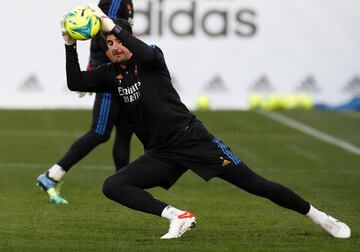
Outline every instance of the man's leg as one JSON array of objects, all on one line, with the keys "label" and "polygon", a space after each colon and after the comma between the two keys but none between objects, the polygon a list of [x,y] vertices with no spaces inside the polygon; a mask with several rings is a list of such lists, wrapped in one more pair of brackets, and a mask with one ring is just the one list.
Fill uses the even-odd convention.
[{"label": "man's leg", "polygon": [[116,170],[117,171],[129,164],[130,156],[130,145],[133,132],[125,125],[120,121],[121,122],[116,122],[115,127],[116,131],[115,138],[112,151],[113,158]]},{"label": "man's leg", "polygon": [[74,142],[64,156],[46,172],[40,175],[37,180],[38,184],[49,194],[51,203],[60,204],[66,203],[68,202],[61,197],[57,187],[63,176],[78,162],[82,159],[97,146],[107,141],[110,137],[113,126],[118,114],[118,105],[113,102],[111,94],[107,93],[98,93],[96,96],[93,108],[93,114],[91,130]]},{"label": "man's leg", "polygon": [[278,205],[295,211],[304,215],[309,212],[310,208],[310,204],[292,191],[286,187],[274,182],[265,179],[257,174],[247,167],[243,162],[238,165],[229,165],[225,167],[223,172],[218,177],[223,179],[248,192],[255,195],[266,198],[270,200]]},{"label": "man's leg", "polygon": [[103,186],[103,192],[106,197],[122,205],[135,210],[155,215],[160,216],[163,210],[168,204],[167,204],[156,199],[149,193],[145,189],[156,187],[166,182],[163,177],[153,173],[144,171],[139,172],[130,170],[138,170],[138,168],[130,165],[125,167],[105,180]]},{"label": "man's leg", "polygon": [[320,226],[336,238],[349,238],[351,234],[349,227],[345,224],[322,212],[313,207],[305,200],[285,186],[279,184],[265,179],[257,174],[247,167],[243,162],[237,165],[229,165],[225,167],[223,172],[218,177],[223,179],[248,192],[268,199],[280,206],[287,208],[309,217],[314,222]]},{"label": "man's leg", "polygon": [[[190,212],[177,209],[155,198],[149,193],[145,189],[161,186],[168,189],[183,173],[185,169],[174,170],[174,168],[168,166],[169,164],[144,155],[143,156],[106,179],[103,186],[103,192],[106,197],[123,205],[131,209],[163,217],[170,221],[170,227],[168,233],[161,237],[163,239],[170,239],[179,237],[195,226],[196,221],[194,216]],[[161,170],[166,171],[167,168],[171,169],[175,172],[170,175],[174,177],[171,182]],[[154,169],[150,167],[156,167],[161,169]]]},{"label": "man's leg", "polygon": [[102,135],[97,133],[92,130],[91,130],[78,139],[73,143],[69,149],[65,154],[57,163],[60,167],[61,166],[64,171],[67,172],[77,163],[81,160],[88,154],[96,147],[101,144],[109,140],[110,136],[111,135]]}]

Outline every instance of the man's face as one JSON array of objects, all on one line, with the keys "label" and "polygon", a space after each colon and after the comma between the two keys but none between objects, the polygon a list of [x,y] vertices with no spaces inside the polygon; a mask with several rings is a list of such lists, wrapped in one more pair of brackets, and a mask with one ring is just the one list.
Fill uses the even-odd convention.
[{"label": "man's face", "polygon": [[106,53],[106,54],[110,59],[112,62],[116,63],[120,63],[128,60],[131,58],[132,54],[127,48],[122,45],[121,41],[114,36],[114,35],[111,34],[106,36],[106,41],[108,49]]}]

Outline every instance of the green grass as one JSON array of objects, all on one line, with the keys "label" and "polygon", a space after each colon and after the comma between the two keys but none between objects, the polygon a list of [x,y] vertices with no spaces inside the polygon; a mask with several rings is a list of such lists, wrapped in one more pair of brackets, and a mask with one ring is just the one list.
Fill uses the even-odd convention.
[{"label": "green grass", "polygon": [[[89,128],[91,116],[91,111],[52,110],[34,111],[0,110],[0,251],[284,251],[357,251],[360,247],[360,157],[275,122],[255,112],[224,111],[196,113],[214,135],[221,138],[240,158],[261,175],[290,187],[317,207],[348,223],[352,230],[352,238],[344,240],[334,239],[307,219],[293,212],[281,208],[268,201],[248,194],[218,179],[206,183],[189,170],[169,192],[158,188],[150,190],[156,197],[177,207],[193,211],[198,216],[198,227],[177,240],[163,241],[158,238],[167,231],[168,223],[161,218],[129,210],[105,198],[101,193],[102,181],[113,172],[111,154],[112,140],[96,149],[69,172],[64,179],[63,194],[72,204],[60,206],[50,204],[46,195],[35,187],[36,177],[59,159],[74,140]],[[304,112],[286,112],[285,115],[360,147],[360,113]],[[132,160],[142,153],[142,148],[136,138],[132,145]]]}]

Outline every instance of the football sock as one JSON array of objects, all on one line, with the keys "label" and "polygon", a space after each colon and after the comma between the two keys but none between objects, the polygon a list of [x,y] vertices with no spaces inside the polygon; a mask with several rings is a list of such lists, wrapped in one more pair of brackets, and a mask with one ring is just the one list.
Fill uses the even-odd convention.
[{"label": "football sock", "polygon": [[315,223],[319,225],[321,225],[327,218],[327,214],[323,213],[325,212],[320,211],[312,206],[310,206],[310,210],[309,211],[306,215],[307,216]]},{"label": "football sock", "polygon": [[62,167],[57,164],[54,165],[50,168],[48,172],[49,172],[48,176],[52,179],[56,181],[60,181],[65,174],[66,172]]},{"label": "football sock", "polygon": [[169,205],[167,206],[166,206],[163,210],[161,214],[161,217],[163,217],[170,220],[174,218],[179,215],[183,214],[185,212],[182,210],[180,210]]}]

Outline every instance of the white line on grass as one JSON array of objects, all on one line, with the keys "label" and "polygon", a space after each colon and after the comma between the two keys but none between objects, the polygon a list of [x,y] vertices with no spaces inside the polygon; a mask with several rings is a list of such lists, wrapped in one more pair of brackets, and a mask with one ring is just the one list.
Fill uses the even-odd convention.
[{"label": "white line on grass", "polygon": [[314,153],[306,149],[298,147],[299,146],[293,145],[295,146],[290,146],[290,149],[293,150],[296,154],[300,155],[305,158],[310,160],[324,164],[326,162],[315,153]]},{"label": "white line on grass", "polygon": [[265,111],[259,110],[258,113],[267,117],[273,120],[281,123],[287,126],[298,130],[322,141],[339,147],[351,153],[358,155],[360,155],[360,148],[350,143],[322,132],[309,126],[294,120],[281,114],[270,111]]}]

